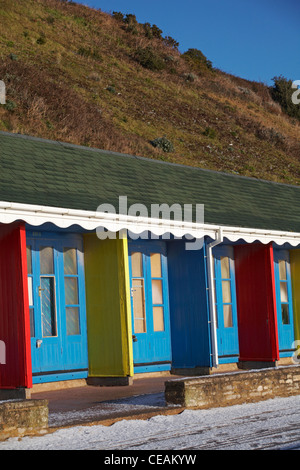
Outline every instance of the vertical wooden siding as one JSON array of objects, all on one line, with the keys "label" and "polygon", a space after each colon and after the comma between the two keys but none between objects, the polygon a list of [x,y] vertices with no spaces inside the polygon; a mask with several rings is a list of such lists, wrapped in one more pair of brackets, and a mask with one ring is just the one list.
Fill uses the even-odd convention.
[{"label": "vertical wooden siding", "polygon": [[179,240],[177,241],[172,241],[168,243],[168,270],[170,305],[171,340],[172,350],[172,368],[180,368],[211,367],[210,344],[209,317],[207,298],[207,292],[205,256],[204,249],[193,251],[189,251],[185,249],[185,241]]},{"label": "vertical wooden siding", "polygon": [[235,255],[237,302],[239,337],[240,361],[274,361],[279,359],[276,304],[274,270],[273,248],[271,244],[267,245],[255,244],[250,245],[235,246]]},{"label": "vertical wooden siding", "polygon": [[27,277],[26,238],[25,225],[22,223],[16,223],[5,226],[5,225],[0,226],[0,339],[5,342],[6,352],[6,365],[0,364],[0,388],[16,388],[23,387],[28,388],[32,387],[31,355],[30,344],[30,328]]},{"label": "vertical wooden siding", "polygon": [[133,375],[131,319],[127,239],[108,240],[99,240],[96,235],[88,234],[84,236],[86,287],[87,323],[89,366],[89,377],[124,377]]},{"label": "vertical wooden siding", "polygon": [[292,282],[293,308],[294,314],[295,340],[300,340],[300,250],[291,250],[290,254],[291,274]]}]

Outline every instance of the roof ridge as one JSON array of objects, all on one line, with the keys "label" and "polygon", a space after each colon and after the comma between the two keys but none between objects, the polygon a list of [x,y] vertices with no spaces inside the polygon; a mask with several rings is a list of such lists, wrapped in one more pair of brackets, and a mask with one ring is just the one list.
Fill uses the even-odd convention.
[{"label": "roof ridge", "polygon": [[38,142],[63,146],[65,148],[81,149],[83,150],[122,157],[130,158],[154,163],[166,165],[198,171],[234,178],[243,179],[254,182],[268,183],[273,185],[296,188],[300,189],[299,185],[290,184],[246,176],[238,174],[230,173],[198,167],[191,166],[184,164],[162,161],[163,160],[153,159],[137,155],[128,154],[114,151],[101,149],[96,147],[91,147],[55,140],[47,139],[30,135],[17,133],[12,133],[4,131],[0,131],[0,135],[17,138],[21,138]]}]

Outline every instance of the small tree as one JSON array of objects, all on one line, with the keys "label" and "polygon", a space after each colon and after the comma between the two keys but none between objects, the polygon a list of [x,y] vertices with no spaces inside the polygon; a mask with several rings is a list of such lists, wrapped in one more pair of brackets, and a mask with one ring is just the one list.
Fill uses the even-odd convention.
[{"label": "small tree", "polygon": [[113,11],[112,15],[117,21],[124,22],[124,14],[120,12]]},{"label": "small tree", "polygon": [[143,24],[143,28],[145,36],[146,37],[149,39],[152,39],[153,38],[153,34],[151,24],[148,22]]},{"label": "small tree", "polygon": [[212,69],[212,62],[206,58],[206,57],[200,50],[193,48],[191,48],[182,55],[184,59],[185,59],[189,62],[196,68],[200,69],[204,67],[208,69]]},{"label": "small tree", "polygon": [[163,40],[164,44],[174,49],[178,49],[179,45],[179,42],[178,42],[170,36],[166,36]]},{"label": "small tree", "polygon": [[292,96],[296,89],[292,88],[293,80],[289,80],[282,76],[278,76],[273,78],[274,84],[270,89],[271,95],[274,101],[278,102],[284,111],[290,116],[296,118],[300,120],[300,105],[295,105],[292,100]]},{"label": "small tree", "polygon": [[159,28],[154,24],[151,29],[152,29],[153,38],[154,37],[160,39],[162,38],[162,30]]}]

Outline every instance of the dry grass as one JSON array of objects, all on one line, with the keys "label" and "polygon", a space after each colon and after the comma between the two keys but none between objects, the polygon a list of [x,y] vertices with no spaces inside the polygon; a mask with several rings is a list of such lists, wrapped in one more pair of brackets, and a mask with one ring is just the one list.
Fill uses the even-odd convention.
[{"label": "dry grass", "polygon": [[[6,82],[8,101],[15,103],[9,108],[0,106],[0,129],[139,155],[294,184],[299,184],[299,123],[286,116],[272,99],[268,87],[262,83],[252,82],[216,70],[200,69],[195,72],[177,50],[166,47],[160,39],[149,40],[140,32],[136,35],[126,32],[122,24],[106,13],[77,4],[55,0],[21,0],[14,2],[3,0],[0,7],[1,34],[0,57],[0,78]],[[166,62],[164,70],[155,72],[141,66],[134,59],[135,50],[149,47]],[[164,135],[173,143],[175,151],[168,154],[151,146],[150,141]]]}]

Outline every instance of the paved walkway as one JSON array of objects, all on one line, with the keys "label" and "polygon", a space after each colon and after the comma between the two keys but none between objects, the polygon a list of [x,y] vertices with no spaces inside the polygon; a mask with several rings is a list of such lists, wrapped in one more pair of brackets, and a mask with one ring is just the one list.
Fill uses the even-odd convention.
[{"label": "paved walkway", "polygon": [[127,386],[116,386],[108,387],[90,386],[86,385],[74,388],[39,392],[32,392],[32,399],[47,399],[49,403],[49,427],[71,426],[81,424],[97,423],[110,424],[120,419],[131,418],[147,418],[157,414],[171,414],[180,412],[180,408],[173,406],[167,406],[165,402],[164,395],[165,381],[178,377],[171,376],[169,377],[162,377],[140,378],[134,380],[133,385]]}]

